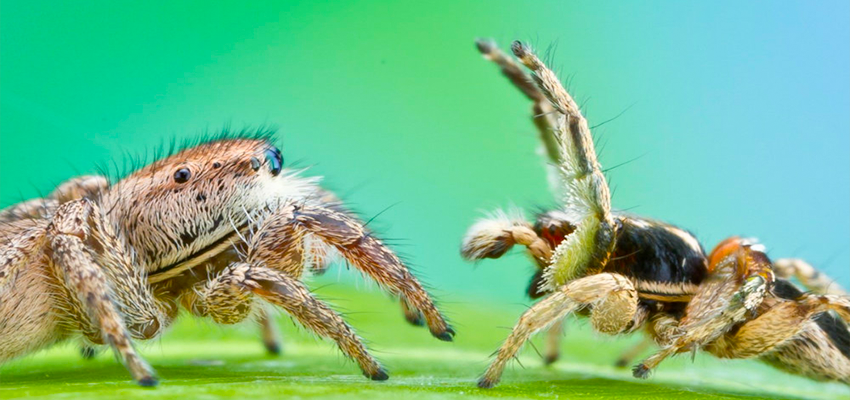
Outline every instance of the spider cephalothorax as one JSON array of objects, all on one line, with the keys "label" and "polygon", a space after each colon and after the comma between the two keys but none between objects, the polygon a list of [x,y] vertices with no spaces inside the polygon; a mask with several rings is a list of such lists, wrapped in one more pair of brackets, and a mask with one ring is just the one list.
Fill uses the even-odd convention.
[{"label": "spider cephalothorax", "polygon": [[[609,189],[597,159],[589,127],[572,97],[564,89],[554,74],[523,44],[514,41],[511,51],[531,72],[530,76],[492,43],[479,40],[478,47],[485,57],[500,66],[503,73],[533,102],[533,120],[551,162],[550,181],[562,197],[563,209],[542,212],[533,226],[518,213],[498,212],[470,227],[462,246],[462,255],[471,260],[500,257],[516,244],[525,246],[538,268],[527,291],[532,298],[543,298],[521,317],[478,385],[490,388],[498,382],[505,366],[532,334],[551,325],[546,358],[549,363],[556,359],[561,320],[573,312],[589,314],[594,330],[613,335],[644,329],[662,350],[634,368],[634,376],[644,377],[668,355],[700,348],[725,359],[758,357],[782,369],[821,380],[837,380],[850,384],[850,333],[845,322],[850,320],[850,299],[826,277],[799,260],[770,261],[761,247],[749,239],[729,238],[707,255],[693,234],[669,224],[611,210]],[[785,279],[795,276],[813,293],[803,293]],[[617,364],[625,364],[645,347],[645,343],[627,353]]]},{"label": "spider cephalothorax", "polygon": [[255,296],[282,308],[312,332],[335,341],[346,356],[356,361],[365,375],[380,381],[388,376],[346,322],[326,304],[315,298],[301,280],[305,267],[322,270],[331,252],[339,255],[401,299],[408,321],[426,323],[432,334],[442,340],[451,340],[454,334],[415,277],[407,270],[398,257],[342,206],[336,196],[318,186],[318,179],[304,177],[297,171],[284,169],[282,153],[265,138],[219,139],[188,148],[141,169],[111,185],[100,176],[80,177],[59,186],[50,197],[21,203],[0,212],[0,352],[0,362],[24,355],[80,333],[90,343],[111,345],[137,381],[143,385],[155,384],[153,371],[135,351],[131,338],[146,339],[156,337],[172,322],[181,307],[220,323],[237,323],[256,313],[265,326],[265,343],[272,352],[279,349],[272,325],[254,300]]}]

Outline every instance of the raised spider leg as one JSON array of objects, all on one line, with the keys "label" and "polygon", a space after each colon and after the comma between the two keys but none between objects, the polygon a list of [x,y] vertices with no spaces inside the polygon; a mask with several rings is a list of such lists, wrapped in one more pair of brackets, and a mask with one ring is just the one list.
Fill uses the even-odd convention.
[{"label": "raised spider leg", "polygon": [[[538,246],[548,251],[544,254],[529,245],[529,250],[544,270],[540,277],[533,278],[529,291],[532,296],[539,295],[584,274],[589,266],[594,264],[605,265],[614,245],[615,222],[610,213],[610,195],[606,181],[597,160],[589,128],[577,105],[562,86],[556,76],[526,47],[519,42],[513,42],[512,50],[524,65],[533,71],[530,77],[512,59],[502,52],[491,41],[477,40],[476,45],[485,58],[497,64],[505,76],[524,94],[533,102],[533,122],[537,129],[546,154],[551,163],[547,168],[551,188],[554,192],[564,196],[566,210],[575,217],[579,226],[567,239],[561,242],[552,259],[550,246]],[[505,239],[486,232],[476,231],[474,226],[466,237],[470,239],[476,239],[475,235],[483,233],[482,238],[489,239],[490,247],[482,246],[478,249],[466,244],[476,244],[474,240],[468,240],[464,244],[464,256],[473,255],[499,254]],[[557,359],[559,330],[555,330],[548,337],[546,362],[551,362]],[[477,241],[483,244],[488,241]]]},{"label": "raised spider leg", "polygon": [[[58,208],[49,230],[52,258],[55,268],[54,272],[70,293],[76,297],[77,304],[85,313],[90,323],[95,323],[103,341],[112,347],[138,384],[151,387],[157,383],[153,369],[136,352],[133,346],[130,333],[113,295],[116,291],[116,285],[112,284],[102,268],[96,264],[89,252],[86,242],[90,237],[91,230],[87,223],[92,204],[87,201],[81,200],[64,204]],[[89,330],[83,326],[83,331]]]},{"label": "raised spider leg", "polygon": [[678,326],[679,332],[670,343],[663,345],[660,351],[633,368],[633,376],[640,378],[646,378],[652,370],[666,358],[676,353],[687,350],[695,350],[708,344],[726,333],[737,324],[753,317],[774,280],[769,261],[764,253],[755,250],[739,238],[730,238],[718,245],[709,256],[709,276],[701,283],[697,292],[688,304]]},{"label": "raised spider leg", "polygon": [[774,272],[778,278],[789,279],[794,277],[807,289],[817,294],[844,295],[848,294],[836,281],[803,260],[799,259],[786,258],[774,261],[773,266]]},{"label": "raised spider leg", "polygon": [[498,352],[496,357],[478,383],[480,388],[490,388],[497,384],[508,361],[513,358],[532,334],[556,322],[560,321],[570,313],[586,306],[593,306],[591,321],[596,330],[607,333],[616,333],[624,331],[631,325],[635,325],[635,319],[638,314],[638,297],[633,285],[627,278],[617,274],[602,273],[585,277],[569,282],[534,305],[524,313]]},{"label": "raised spider leg", "polygon": [[556,145],[547,147],[550,158],[557,161],[564,194],[565,211],[573,217],[578,225],[576,230],[555,249],[551,267],[547,269],[544,278],[549,291],[570,280],[585,274],[590,265],[605,265],[613,247],[617,222],[610,213],[610,194],[607,183],[598,162],[589,128],[576,103],[563,87],[553,72],[546,67],[526,46],[519,42],[512,43],[512,51],[519,61],[532,71],[531,78],[537,89],[527,83],[526,76],[510,59],[496,49],[492,43],[479,41],[478,48],[485,56],[500,65],[506,76],[524,93],[537,104],[546,104],[540,97],[545,97],[552,112],[544,112],[550,117],[535,120],[545,143],[550,136]]},{"label": "raised spider leg", "polygon": [[236,263],[227,268],[213,280],[207,283],[203,289],[197,291],[197,298],[192,310],[197,314],[210,316],[218,323],[235,323],[241,321],[250,314],[252,301],[251,296],[256,295],[273,304],[281,307],[308,329],[320,336],[334,340],[345,355],[356,361],[365,375],[374,380],[386,380],[388,376],[378,362],[370,355],[360,339],[342,318],[326,304],[315,298],[302,283],[287,275],[284,271],[247,263]]},{"label": "raised spider leg", "polygon": [[532,73],[532,79],[556,111],[554,135],[559,146],[560,158],[559,170],[565,186],[565,212],[575,218],[576,230],[564,240],[555,250],[550,267],[544,273],[545,284],[551,290],[573,279],[585,275],[592,266],[605,266],[615,244],[615,232],[620,221],[613,218],[610,211],[610,192],[596,155],[590,130],[576,103],[563,87],[553,72],[546,67],[526,46],[519,42],[514,42],[511,47],[514,54]]},{"label": "raised spider leg", "polygon": [[[546,116],[534,120],[550,158],[558,164],[559,184],[552,185],[564,193],[565,211],[577,224],[576,230],[560,243],[551,258],[551,265],[544,270],[541,292],[553,291],[565,284],[572,285],[571,281],[587,274],[590,268],[605,265],[615,244],[615,235],[619,221],[614,219],[610,211],[610,193],[604,176],[598,163],[589,128],[576,103],[564,89],[554,74],[526,47],[519,42],[513,42],[512,49],[514,55],[533,72],[531,77],[536,86],[529,85],[527,77],[514,62],[497,50],[491,42],[478,41],[478,47],[485,57],[497,63],[508,78],[527,96],[535,102],[535,113]],[[506,242],[484,229],[473,229],[464,247],[469,255],[499,254],[500,244]],[[484,387],[492,386],[498,378],[506,360],[500,355],[479,383]],[[560,308],[547,314],[546,307],[551,301],[547,297],[529,310],[541,310],[546,324],[550,324],[560,318],[549,314],[564,315],[569,311],[560,312]],[[532,332],[524,332],[518,327],[505,344],[502,350],[524,342]],[[615,328],[601,317],[594,322],[603,330]],[[603,311],[595,314],[605,315],[604,310],[617,309],[603,306]],[[549,297],[559,297],[560,290]],[[634,300],[633,314],[638,310]],[[532,331],[542,328],[538,323]]]},{"label": "raised spider leg", "polygon": [[552,105],[538,88],[533,83],[530,76],[510,57],[499,49],[493,41],[480,39],[475,42],[478,49],[486,59],[491,61],[498,65],[503,75],[509,79],[512,84],[533,102],[532,113],[532,121],[537,129],[546,156],[549,161],[546,169],[551,191],[559,196],[564,194],[564,185],[557,168],[561,163],[561,155],[559,147],[559,143],[554,134],[557,123]]}]

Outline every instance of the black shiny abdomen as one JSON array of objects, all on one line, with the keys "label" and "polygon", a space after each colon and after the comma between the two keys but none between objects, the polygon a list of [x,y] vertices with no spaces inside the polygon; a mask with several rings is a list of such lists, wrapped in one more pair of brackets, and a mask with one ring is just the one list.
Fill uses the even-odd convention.
[{"label": "black shiny abdomen", "polygon": [[[618,273],[635,279],[640,282],[649,282],[698,285],[707,275],[707,262],[704,250],[693,236],[688,232],[665,223],[633,216],[618,215],[623,221],[623,228],[618,234],[615,250],[604,271]],[[539,214],[533,230],[554,249],[576,229],[566,219],[564,213],[557,211],[550,211]],[[538,262],[538,269],[529,284],[528,295],[532,298],[539,298],[547,293],[540,287],[543,282],[543,269],[547,266]]]},{"label": "black shiny abdomen", "polygon": [[[670,225],[637,217],[626,217],[623,226],[617,237],[615,250],[604,271],[615,272],[641,281],[667,283],[684,283],[699,284],[707,275],[707,262],[704,250],[690,233]],[[694,239],[688,241],[684,236]]]}]

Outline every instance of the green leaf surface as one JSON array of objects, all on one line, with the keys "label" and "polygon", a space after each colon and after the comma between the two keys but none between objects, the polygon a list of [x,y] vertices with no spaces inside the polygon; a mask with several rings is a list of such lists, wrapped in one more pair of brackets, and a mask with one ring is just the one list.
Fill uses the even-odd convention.
[{"label": "green leaf surface", "polygon": [[591,399],[616,397],[625,399],[770,398],[793,399],[848,399],[850,388],[840,384],[816,382],[780,372],[755,361],[722,361],[703,355],[679,357],[665,362],[651,378],[645,381],[633,379],[628,369],[615,368],[613,362],[621,351],[640,340],[639,334],[616,339],[592,333],[585,320],[577,319],[568,323],[560,362],[545,368],[534,348],[542,348],[538,337],[507,370],[500,385],[487,391],[475,387],[475,381],[486,367],[490,357],[526,305],[488,302],[442,303],[458,332],[455,342],[446,344],[430,337],[426,329],[406,325],[395,303],[373,291],[342,285],[320,288],[319,296],[333,303],[367,340],[371,349],[390,371],[390,381],[371,382],[329,342],[314,337],[282,315],[278,319],[285,337],[284,352],[279,356],[268,356],[260,342],[258,326],[248,322],[230,328],[185,316],[161,339],[139,344],[143,354],[158,372],[161,382],[155,389],[137,387],[106,348],[94,360],[83,360],[74,341],[0,367],[0,398],[134,399],[139,398],[187,399],[246,398],[342,398],[375,400],[500,398],[507,399]]}]

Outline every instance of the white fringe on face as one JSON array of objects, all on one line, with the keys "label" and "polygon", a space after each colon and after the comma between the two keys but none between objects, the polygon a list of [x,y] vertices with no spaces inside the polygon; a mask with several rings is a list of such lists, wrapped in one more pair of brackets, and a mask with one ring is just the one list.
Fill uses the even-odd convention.
[{"label": "white fringe on face", "polygon": [[275,177],[269,174],[260,174],[251,194],[245,198],[241,204],[249,210],[261,210],[284,204],[297,204],[307,202],[314,198],[318,200],[319,184],[322,177],[305,177],[301,175],[307,169],[293,170],[284,169],[279,176]]},{"label": "white fringe on face", "polygon": [[[256,186],[254,198],[258,201],[266,201],[267,212],[271,213],[277,208],[290,204],[309,204],[319,206],[325,206],[321,194],[321,189],[318,185],[322,178],[314,176],[306,177],[301,175],[308,169],[283,170],[280,176],[276,177],[269,176],[263,176]],[[312,235],[308,234],[304,236],[302,243],[302,260],[305,272],[319,272],[324,270],[330,265],[342,259],[339,253],[331,246]]]}]

